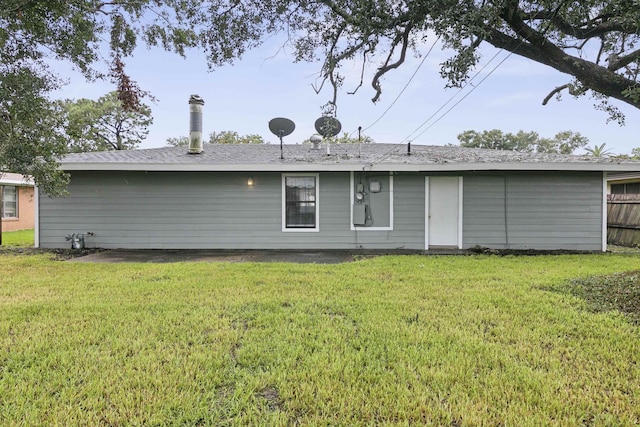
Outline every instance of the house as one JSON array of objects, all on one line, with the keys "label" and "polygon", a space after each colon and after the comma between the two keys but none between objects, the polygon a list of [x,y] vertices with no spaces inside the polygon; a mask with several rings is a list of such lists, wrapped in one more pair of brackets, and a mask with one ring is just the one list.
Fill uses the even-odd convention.
[{"label": "house", "polygon": [[607,213],[607,173],[640,172],[640,162],[582,156],[522,153],[446,146],[379,144],[315,146],[298,144],[270,145],[205,145],[196,151],[181,147],[70,154],[61,161],[61,167],[71,175],[67,198],[54,198],[38,194],[39,218],[36,233],[37,246],[49,248],[69,247],[66,236],[86,233],[87,247],[147,249],[385,249],[427,250],[437,248],[474,248],[598,251],[606,251]]},{"label": "house", "polygon": [[0,173],[0,191],[2,191],[0,208],[2,225],[0,229],[4,232],[30,229],[34,229],[34,185],[31,179],[27,178],[20,174],[4,173]]}]

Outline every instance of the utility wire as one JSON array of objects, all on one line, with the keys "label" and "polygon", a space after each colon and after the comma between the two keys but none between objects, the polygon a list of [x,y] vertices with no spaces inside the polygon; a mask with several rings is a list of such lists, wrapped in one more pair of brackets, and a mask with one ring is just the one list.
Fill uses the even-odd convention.
[{"label": "utility wire", "polygon": [[[527,41],[523,38],[515,49],[509,52],[506,57],[499,62],[483,79],[468,92],[457,102],[420,133],[410,140],[411,136],[414,134],[430,120],[452,100],[476,77],[503,51],[499,50],[461,89],[447,101],[408,136],[400,142],[409,141],[410,142],[420,137],[429,129],[444,117],[454,108],[459,104],[477,88],[481,84],[503,63],[515,52],[518,50],[521,45]],[[556,17],[558,13],[558,8],[554,12],[552,19]],[[541,32],[545,34],[549,28],[547,28]]]},{"label": "utility wire", "polygon": [[[441,37],[439,36],[431,46],[410,78],[391,104],[387,108],[375,121],[366,127],[361,130],[365,131],[371,128],[379,122],[390,110],[396,103],[403,94],[413,80],[436,45],[439,41]],[[355,132],[353,130],[352,134]]]},{"label": "utility wire", "polygon": [[399,143],[412,140],[411,137],[430,121],[434,117],[441,111],[467,87],[483,70],[490,64],[494,61],[497,56],[502,52],[499,51],[488,61],[453,95],[432,114],[425,120],[410,134],[406,137]]},{"label": "utility wire", "polygon": [[[376,120],[366,127],[360,129],[361,132],[367,130],[371,128],[379,122],[390,110],[396,103],[406,90],[417,74],[441,38],[441,36],[438,36],[425,55],[403,88],[398,94],[394,100],[386,109]],[[388,157],[395,151],[402,149],[402,147],[394,147],[371,162],[371,166],[372,165],[381,161]],[[353,130],[348,136],[352,136],[357,130]]]},{"label": "utility wire", "polygon": [[[512,53],[510,53],[501,61],[476,85],[471,88],[465,95],[446,111],[434,122],[417,135],[411,140],[408,139],[417,131],[432,119],[439,112],[466,88],[471,82],[474,79],[502,52],[498,51],[481,69],[472,76],[463,87],[450,98],[406,138],[402,140],[400,144],[402,144],[406,141],[410,142],[418,138],[445,116],[468,96],[479,86],[503,63],[510,57]],[[389,157],[395,152],[397,152],[404,148],[404,145],[398,145],[374,160],[371,164],[379,163]]]},{"label": "utility wire", "polygon": [[416,139],[423,135],[423,134],[437,123],[458,105],[465,99],[477,88],[489,77],[496,71],[498,67],[504,63],[514,52],[511,52],[497,64],[478,84],[474,86],[459,100],[454,104],[433,122],[422,131],[413,138],[412,140]]}]

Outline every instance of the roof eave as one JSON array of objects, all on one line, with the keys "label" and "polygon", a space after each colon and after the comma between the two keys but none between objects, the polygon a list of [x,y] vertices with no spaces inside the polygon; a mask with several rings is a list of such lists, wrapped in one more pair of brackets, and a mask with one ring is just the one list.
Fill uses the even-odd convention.
[{"label": "roof eave", "polygon": [[362,171],[431,172],[477,171],[589,171],[612,172],[635,172],[640,171],[640,165],[624,163],[615,164],[607,163],[575,163],[567,162],[563,163],[545,162],[514,162],[450,163],[446,162],[438,163],[407,164],[379,163],[375,164],[355,163],[326,164],[320,163],[242,164],[195,164],[173,163],[148,163],[74,162],[61,164],[61,169],[65,171],[126,171],[183,172],[229,172],[236,171],[267,172],[291,172],[314,171],[320,172],[337,171]]}]

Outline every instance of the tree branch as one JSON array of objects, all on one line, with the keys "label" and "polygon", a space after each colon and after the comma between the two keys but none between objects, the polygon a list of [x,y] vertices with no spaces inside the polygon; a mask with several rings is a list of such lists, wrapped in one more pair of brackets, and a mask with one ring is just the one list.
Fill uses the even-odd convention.
[{"label": "tree branch", "polygon": [[572,25],[561,17],[554,11],[535,11],[527,13],[520,10],[519,15],[523,21],[550,21],[562,32],[573,37],[580,39],[588,39],[602,36],[614,31],[629,34],[634,34],[638,31],[635,25],[608,20],[612,15],[603,15],[577,25]]},{"label": "tree branch", "polygon": [[[372,102],[377,102],[382,92],[381,86],[379,81],[382,76],[391,70],[399,67],[405,61],[407,48],[408,48],[409,35],[412,28],[411,26],[406,26],[402,34],[398,34],[392,45],[389,55],[383,65],[378,70],[374,76],[372,82],[372,86],[376,91],[376,95],[372,98]],[[389,64],[389,62],[396,48],[399,43],[402,43],[400,58],[396,62]]]},{"label": "tree branch", "polygon": [[639,49],[622,57],[618,57],[614,62],[613,60],[609,62],[608,69],[614,71],[624,67],[635,61],[640,60],[640,49]]},{"label": "tree branch", "polygon": [[530,27],[522,20],[517,1],[511,1],[505,7],[499,15],[505,22],[522,40],[508,36],[493,28],[486,26],[487,35],[486,40],[497,48],[501,48],[549,66],[559,71],[572,75],[583,85],[587,88],[619,100],[640,109],[640,100],[625,96],[623,93],[636,85],[634,81],[603,67],[580,58],[569,55],[548,40],[540,33]]},{"label": "tree branch", "polygon": [[551,98],[556,94],[560,92],[565,89],[569,88],[571,84],[566,84],[561,86],[557,87],[548,94],[544,99],[542,103],[542,105],[546,105]]},{"label": "tree branch", "polygon": [[349,92],[347,92],[347,94],[352,95],[356,94],[357,92],[363,85],[365,70],[367,62],[367,57],[366,59],[367,53],[370,51],[366,50],[363,53],[362,65],[361,70],[360,81],[358,85],[353,91]]}]

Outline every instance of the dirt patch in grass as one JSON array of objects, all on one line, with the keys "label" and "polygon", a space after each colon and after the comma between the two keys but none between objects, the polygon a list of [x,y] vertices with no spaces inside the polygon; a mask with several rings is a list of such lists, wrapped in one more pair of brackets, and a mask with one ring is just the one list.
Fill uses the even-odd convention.
[{"label": "dirt patch in grass", "polygon": [[52,256],[53,259],[62,261],[95,253],[102,252],[103,249],[94,248],[76,249],[47,249],[28,247],[0,247],[0,255],[6,255],[23,256],[47,254]]},{"label": "dirt patch in grass", "polygon": [[280,410],[283,403],[282,402],[278,389],[274,387],[266,387],[258,392],[258,396],[265,400],[270,411]]},{"label": "dirt patch in grass", "polygon": [[525,249],[495,249],[477,246],[467,250],[472,254],[492,255],[503,256],[511,256],[515,255],[520,256],[530,256],[553,255],[589,254],[596,253],[598,251],[590,251],[568,250],[563,249],[551,250]]},{"label": "dirt patch in grass", "polygon": [[602,276],[596,276],[572,280],[568,283],[561,286],[559,290],[566,291],[585,300],[589,309],[598,312],[617,310],[623,313],[635,324],[640,325],[640,269],[635,271],[625,272]]}]

